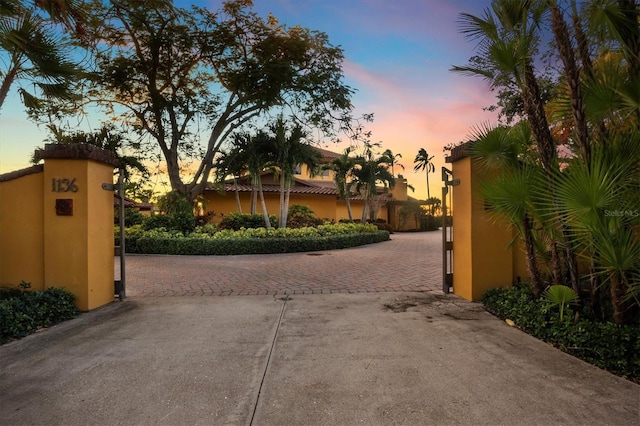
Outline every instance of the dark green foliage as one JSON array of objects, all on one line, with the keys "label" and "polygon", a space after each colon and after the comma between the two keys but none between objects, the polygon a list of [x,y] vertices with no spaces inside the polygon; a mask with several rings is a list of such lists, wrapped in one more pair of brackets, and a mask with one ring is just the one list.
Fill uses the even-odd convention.
[{"label": "dark green foliage", "polygon": [[4,343],[12,339],[23,337],[33,332],[39,328],[49,326],[75,317],[78,312],[74,304],[75,296],[64,289],[56,288],[50,288],[44,291],[23,291],[14,289],[0,290],[0,342]]},{"label": "dark green foliage", "polygon": [[230,255],[253,254],[282,253],[340,249],[385,241],[389,239],[389,233],[385,231],[378,232],[337,235],[322,237],[266,238],[207,239],[199,238],[175,238],[141,237],[133,245],[127,241],[127,252],[136,252],[148,254],[193,255]]},{"label": "dark green foliage", "polygon": [[[125,227],[130,227],[136,225],[142,224],[145,218],[145,216],[134,209],[126,208],[125,211]],[[114,217],[114,224],[119,225],[119,218],[117,214]]]},{"label": "dark green foliage", "polygon": [[640,379],[640,321],[636,320],[627,325],[617,325],[612,322],[598,322],[576,314],[577,309],[566,308],[564,320],[560,320],[559,310],[542,299],[535,299],[528,286],[516,286],[511,288],[489,289],[483,296],[482,300],[488,310],[503,319],[510,319],[522,330],[561,349],[566,352],[613,373],[635,379]]},{"label": "dark green foliage", "polygon": [[148,230],[160,228],[171,229],[172,223],[172,218],[168,215],[152,215],[144,219],[142,223],[142,227],[144,230]]},{"label": "dark green foliage", "polygon": [[438,230],[442,225],[442,216],[437,217],[429,215],[425,215],[420,218],[420,229],[423,231],[431,231]]},{"label": "dark green foliage", "polygon": [[142,223],[142,228],[145,230],[149,230],[161,228],[171,231],[179,231],[186,235],[192,232],[196,226],[196,218],[191,212],[177,212],[171,214],[150,216],[145,218]]},{"label": "dark green foliage", "polygon": [[322,224],[324,221],[316,216],[312,209],[310,207],[303,205],[292,205],[289,209],[288,216],[287,227],[292,228],[315,227]]},{"label": "dark green foliage", "polygon": [[[242,228],[248,229],[253,228],[260,228],[265,226],[265,221],[262,214],[255,214],[253,215],[249,214],[231,213],[223,218],[218,227],[222,230],[226,229],[239,230]],[[277,218],[273,215],[269,216],[270,223],[274,225],[277,224]]]},{"label": "dark green foliage", "polygon": [[171,221],[171,227],[170,229],[179,231],[186,235],[190,234],[195,229],[196,225],[196,221],[195,217],[192,212],[177,212],[170,215]]}]

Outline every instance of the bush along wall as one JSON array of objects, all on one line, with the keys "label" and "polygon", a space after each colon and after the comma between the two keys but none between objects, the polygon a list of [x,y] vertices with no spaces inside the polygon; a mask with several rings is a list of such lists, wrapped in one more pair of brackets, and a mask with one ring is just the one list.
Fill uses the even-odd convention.
[{"label": "bush along wall", "polygon": [[522,285],[509,288],[489,289],[483,296],[482,300],[488,310],[500,318],[512,320],[516,326],[531,335],[553,345],[561,350],[608,371],[627,378],[640,384],[640,323],[638,319],[627,325],[618,325],[612,322],[603,322],[589,319],[586,312],[575,306],[567,306],[561,321],[559,309],[544,299],[535,299],[527,285]]},{"label": "bush along wall", "polygon": [[74,305],[75,295],[61,288],[50,288],[43,291],[26,291],[30,284],[22,282],[21,289],[10,289],[0,290],[0,343],[5,343],[13,339],[21,338],[36,331],[37,329],[50,326],[75,317],[79,313]]},{"label": "bush along wall", "polygon": [[208,238],[145,236],[139,238],[133,242],[126,241],[127,252],[152,254],[189,255],[229,255],[252,254],[283,253],[340,249],[385,241],[389,239],[389,233],[385,231],[369,233],[308,237],[290,237],[286,238],[266,237],[224,238],[212,239]]},{"label": "bush along wall", "polygon": [[[236,231],[229,229],[218,230],[216,226],[208,225],[197,227],[195,231],[185,236],[182,232],[163,228],[147,230],[138,225],[125,230],[126,253],[189,255],[227,255],[280,253],[339,249],[381,242],[389,239],[389,232],[380,230],[373,224],[349,224],[328,224],[315,227],[266,229],[258,228],[241,229]],[[116,226],[115,233],[115,244],[119,246],[119,232]]]}]

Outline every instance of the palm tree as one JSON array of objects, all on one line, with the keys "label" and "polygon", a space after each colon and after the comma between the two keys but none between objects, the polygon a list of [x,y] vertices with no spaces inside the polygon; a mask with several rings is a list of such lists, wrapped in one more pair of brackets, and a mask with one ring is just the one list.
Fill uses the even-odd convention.
[{"label": "palm tree", "polygon": [[387,156],[375,157],[371,148],[367,146],[363,155],[356,157],[356,165],[352,173],[355,180],[357,191],[365,196],[361,221],[365,224],[368,213],[371,220],[375,219],[376,210],[372,204],[372,200],[378,195],[376,184],[379,182],[385,186],[394,184],[395,179],[389,171],[390,164]]},{"label": "palm tree", "polygon": [[450,70],[464,74],[485,77],[494,88],[506,84],[515,86],[522,98],[525,113],[536,142],[542,165],[549,178],[557,167],[556,160],[556,146],[550,131],[544,108],[544,104],[539,82],[536,77],[533,61],[533,57],[539,43],[539,27],[546,8],[543,2],[532,0],[493,0],[490,9],[486,9],[482,17],[462,13],[460,19],[461,31],[468,39],[478,42],[478,60],[466,66],[455,66]]},{"label": "palm tree", "polygon": [[429,181],[429,174],[435,171],[435,167],[431,160],[435,157],[434,156],[430,156],[424,148],[420,148],[414,160],[414,171],[426,171],[427,195],[427,199],[431,198],[430,194]]},{"label": "palm tree", "polygon": [[273,148],[275,152],[275,165],[277,166],[280,180],[280,204],[279,227],[286,228],[289,207],[290,191],[294,181],[295,169],[302,164],[306,165],[309,171],[310,177],[314,175],[319,166],[321,158],[321,154],[309,144],[304,142],[305,134],[300,126],[295,126],[287,137],[287,129],[282,118],[280,116],[272,128],[274,134],[273,143]]},{"label": "palm tree", "polygon": [[237,149],[238,157],[236,160],[246,165],[246,170],[250,173],[252,187],[251,214],[256,214],[257,197],[259,196],[266,229],[270,229],[271,225],[264,197],[261,174],[269,164],[272,164],[274,160],[272,137],[263,131],[259,131],[255,136],[248,133],[235,134],[233,137],[233,143],[234,149]]},{"label": "palm tree", "polygon": [[387,157],[388,161],[391,166],[391,172],[394,177],[396,176],[395,174],[394,167],[396,164],[402,168],[403,170],[405,169],[403,165],[399,162],[398,163],[397,158],[402,158],[402,156],[400,153],[396,154],[393,153],[390,149],[386,149],[381,155]]},{"label": "palm tree", "polygon": [[[461,15],[461,31],[467,38],[479,42],[478,60],[465,67],[453,66],[452,71],[483,77],[489,81],[493,87],[508,85],[515,88],[522,100],[525,114],[535,141],[539,160],[547,179],[547,187],[553,189],[554,173],[558,170],[557,147],[550,130],[539,82],[536,76],[533,58],[539,44],[539,31],[542,19],[547,9],[547,3],[535,0],[494,0],[491,5],[491,9],[486,9],[482,18],[467,13]],[[552,259],[554,282],[561,284],[565,282],[564,263],[560,243],[564,244],[566,263],[569,269],[573,287],[577,290],[577,268],[574,254],[568,240],[568,229],[561,227],[562,238],[549,240]],[[551,198],[555,200],[555,194],[550,194]]]},{"label": "palm tree", "polygon": [[334,172],[334,179],[338,192],[338,196],[345,201],[347,208],[350,223],[353,222],[353,218],[350,201],[351,189],[351,183],[350,181],[353,170],[356,164],[356,160],[349,155],[352,151],[352,147],[348,147],[343,152],[341,156],[332,160],[326,167]]},{"label": "palm tree", "polygon": [[431,197],[426,200],[426,203],[429,207],[429,213],[431,216],[435,216],[435,213],[439,210],[441,205],[441,201],[439,198],[435,197]]},{"label": "palm tree", "polygon": [[640,143],[640,133],[633,131],[627,131],[609,138],[606,144],[594,145],[590,164],[580,161],[573,161],[557,178],[559,205],[546,206],[550,210],[555,207],[559,214],[547,218],[569,223],[572,241],[581,257],[591,265],[591,275],[598,278],[599,285],[592,286],[592,299],[597,300],[601,284],[609,287],[614,321],[619,324],[626,323],[638,307],[638,301],[631,296],[640,294],[640,198],[637,193],[640,186],[640,152],[637,148]]},{"label": "palm tree", "polygon": [[242,215],[242,207],[240,199],[238,183],[238,179],[246,169],[246,164],[243,158],[243,154],[238,147],[234,147],[227,152],[222,152],[220,156],[217,158],[215,167],[216,169],[216,181],[223,185],[228,176],[231,175],[233,180],[237,211]]},{"label": "palm tree", "polygon": [[18,89],[25,105],[29,108],[39,108],[43,106],[42,99],[25,88],[28,84],[38,89],[44,98],[70,99],[72,95],[70,89],[74,81],[80,74],[79,67],[70,58],[69,43],[51,27],[50,22],[61,22],[68,28],[73,27],[81,29],[82,10],[73,1],[51,0],[34,3],[51,14],[48,19],[40,15],[35,7],[28,7],[20,1],[3,1],[0,7],[0,50],[4,52],[3,69],[0,69],[0,108],[1,108],[12,86],[19,81],[27,83]]}]

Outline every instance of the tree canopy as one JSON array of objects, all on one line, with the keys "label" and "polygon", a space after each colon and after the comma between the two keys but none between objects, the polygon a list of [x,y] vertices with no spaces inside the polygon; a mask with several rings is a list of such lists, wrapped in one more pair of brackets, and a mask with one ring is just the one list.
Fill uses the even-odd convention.
[{"label": "tree canopy", "polygon": [[280,24],[274,16],[260,17],[253,10],[251,0],[231,0],[223,3],[221,9],[215,12],[195,6],[188,10],[175,6],[170,0],[150,0],[143,2],[132,0],[106,1],[94,0],[88,28],[95,45],[95,67],[78,106],[101,105],[109,117],[116,116],[121,123],[138,134],[148,150],[159,150],[164,158],[172,189],[192,198],[202,192],[213,169],[216,156],[227,139],[233,132],[283,112],[302,127],[319,129],[323,135],[335,135],[336,130],[351,120],[353,90],[343,82],[342,67],[343,51],[330,43],[326,34],[298,26],[289,27]]}]

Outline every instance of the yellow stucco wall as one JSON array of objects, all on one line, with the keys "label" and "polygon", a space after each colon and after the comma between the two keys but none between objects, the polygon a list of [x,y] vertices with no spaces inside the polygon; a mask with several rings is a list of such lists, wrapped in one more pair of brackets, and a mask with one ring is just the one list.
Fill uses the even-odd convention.
[{"label": "yellow stucco wall", "polygon": [[453,204],[455,208],[453,219],[453,285],[454,293],[468,300],[478,300],[487,289],[511,284],[513,280],[513,254],[509,244],[512,238],[512,231],[508,225],[497,220],[485,210],[484,202],[478,193],[479,184],[482,178],[475,163],[468,157],[454,162],[452,167],[453,179],[460,179],[460,185],[453,187]]},{"label": "yellow stucco wall", "polygon": [[[0,186],[0,286],[16,286],[23,280],[31,283],[31,289],[41,290],[51,287],[62,287],[76,295],[76,305],[81,310],[90,310],[112,301],[114,297],[113,226],[113,192],[102,189],[102,183],[113,183],[113,166],[103,162],[90,160],[82,156],[94,156],[113,161],[109,154],[90,146],[47,146],[43,152],[44,165],[18,171],[4,176]],[[71,214],[64,214],[57,200],[71,201],[72,205]],[[73,158],[58,158],[68,156]]]},{"label": "yellow stucco wall", "polygon": [[[301,194],[291,194],[290,199],[290,206],[296,204],[309,206],[319,218],[337,221],[341,219],[348,219],[348,214],[345,200],[338,200],[335,195]],[[215,212],[216,214],[211,222],[219,223],[222,219],[221,213],[227,215],[237,211],[236,195],[232,193],[222,194],[212,191],[207,191],[204,196],[207,205],[206,210]],[[278,216],[279,210],[279,194],[275,193],[265,193],[265,203],[269,214]],[[354,219],[360,219],[362,213],[363,201],[352,200],[351,203],[352,214]],[[242,210],[245,214],[250,212],[250,193],[243,191],[240,195]],[[381,208],[377,216],[382,219],[387,220],[387,213],[386,208]],[[260,203],[258,198],[258,203],[257,212],[261,213]]]},{"label": "yellow stucco wall", "polygon": [[92,309],[114,300],[114,264],[113,260],[114,248],[113,225],[114,221],[113,198],[113,192],[102,189],[102,183],[112,183],[114,179],[113,168],[114,167],[93,161],[88,161],[88,184],[87,188],[88,200],[88,250],[91,254],[88,265],[88,299],[89,303],[87,309]]},{"label": "yellow stucco wall", "polygon": [[406,178],[398,176],[395,180],[394,186],[389,189],[394,199],[400,201],[406,201],[408,198],[408,191],[407,182]]},{"label": "yellow stucco wall", "polygon": [[[291,194],[289,201],[289,206],[296,204],[307,206],[321,219],[336,220],[336,196],[330,195]],[[222,219],[221,213],[227,215],[238,211],[235,194],[233,193],[222,194],[211,191],[207,191],[204,196],[207,206],[206,210],[210,211],[213,210],[216,214],[211,222],[219,223]],[[280,210],[280,194],[276,193],[265,193],[264,198],[269,214],[278,217]],[[247,192],[240,192],[240,203],[243,213],[247,214],[251,212],[251,194]],[[260,198],[258,197],[257,213],[261,215],[262,211],[260,205]]]},{"label": "yellow stucco wall", "polygon": [[43,216],[43,173],[40,172],[0,183],[0,286],[13,287],[24,281],[31,283],[31,288],[35,290],[44,290],[44,279]]},{"label": "yellow stucco wall", "polygon": [[[102,190],[101,183],[111,183],[113,179],[113,167],[90,160],[48,159],[45,164],[44,175],[44,248],[45,282],[47,287],[63,287],[77,295],[77,307],[82,310],[90,310],[113,300],[114,294],[113,282],[114,276],[113,249],[113,192]],[[56,214],[56,199],[71,199],[73,203],[73,215],[68,217]],[[75,180],[77,191],[55,191],[50,188],[59,179]]]}]

